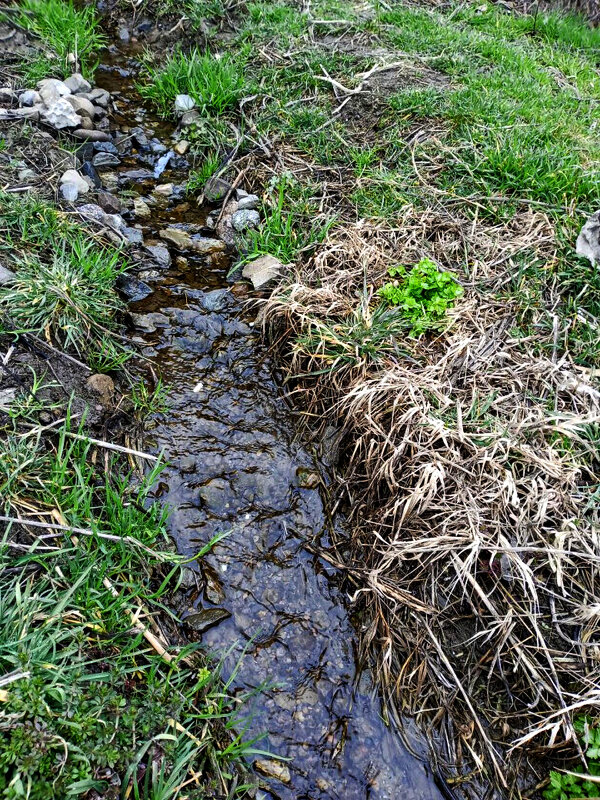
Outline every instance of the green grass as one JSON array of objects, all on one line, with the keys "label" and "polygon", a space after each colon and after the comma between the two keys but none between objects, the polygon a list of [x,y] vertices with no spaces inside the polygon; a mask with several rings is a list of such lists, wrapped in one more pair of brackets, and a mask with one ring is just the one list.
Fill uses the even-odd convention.
[{"label": "green grass", "polygon": [[208,667],[192,646],[171,647],[172,662],[163,660],[132,622],[131,615],[143,607],[142,624],[159,612],[168,623],[168,600],[179,584],[182,561],[169,552],[165,510],[148,495],[160,468],[154,470],[136,487],[115,461],[96,460],[82,425],[75,426],[67,409],[63,425],[50,431],[22,424],[32,413],[9,420],[0,438],[0,492],[3,515],[84,528],[89,534],[5,525],[0,547],[0,730],[3,742],[0,754],[0,792],[3,797],[47,800],[86,795],[92,788],[102,794],[117,782],[123,795],[158,800],[180,796],[175,789],[194,772],[204,773],[199,786],[191,781],[187,796],[200,798],[226,785],[240,755],[252,751],[252,745],[232,732],[240,700],[232,701],[220,681],[218,667]]},{"label": "green grass", "polygon": [[188,94],[194,99],[200,112],[207,113],[222,114],[235,106],[242,95],[244,85],[243,62],[226,54],[219,57],[194,49],[187,55],[179,51],[168,57],[164,63],[155,65],[151,62],[146,63],[147,76],[140,88],[141,95],[150,100],[164,117],[172,116],[174,100],[178,94]]},{"label": "green grass", "polygon": [[[87,76],[93,74],[96,56],[107,40],[99,27],[99,19],[93,5],[85,5],[76,8],[71,0],[22,0],[19,5],[22,13],[17,18],[19,23],[40,38],[45,51],[32,61],[25,61],[22,67],[22,73],[27,80],[32,83],[45,77],[66,77],[77,69]],[[71,57],[76,57],[76,62],[71,61]]]},{"label": "green grass", "polygon": [[5,319],[1,326],[4,333],[32,333],[93,361],[98,369],[108,371],[124,363],[129,355],[115,335],[118,316],[124,307],[114,288],[115,280],[128,267],[119,249],[99,245],[71,223],[64,221],[51,206],[35,197],[0,193],[0,251],[4,251],[16,276],[14,283],[0,287],[0,309]]}]

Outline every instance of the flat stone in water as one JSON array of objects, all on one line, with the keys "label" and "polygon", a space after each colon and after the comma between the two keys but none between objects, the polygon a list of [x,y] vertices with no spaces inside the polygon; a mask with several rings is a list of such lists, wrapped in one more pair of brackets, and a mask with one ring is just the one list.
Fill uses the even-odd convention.
[{"label": "flat stone in water", "polygon": [[197,632],[202,633],[230,617],[231,613],[225,609],[217,608],[211,608],[209,609],[204,609],[200,611],[192,613],[185,617],[184,622],[190,627]]}]

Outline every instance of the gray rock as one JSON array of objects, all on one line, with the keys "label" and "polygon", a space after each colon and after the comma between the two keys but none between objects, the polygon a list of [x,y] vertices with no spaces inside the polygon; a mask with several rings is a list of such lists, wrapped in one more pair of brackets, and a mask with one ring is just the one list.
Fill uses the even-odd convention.
[{"label": "gray rock", "polygon": [[118,197],[104,190],[99,190],[97,196],[98,205],[102,208],[102,210],[109,214],[119,214],[122,208],[122,203]]},{"label": "gray rock", "polygon": [[230,612],[222,608],[207,608],[199,611],[195,611],[184,618],[183,622],[197,632],[201,633],[218,624],[231,616]]},{"label": "gray rock", "polygon": [[169,183],[165,184],[162,184],[155,186],[154,193],[161,195],[165,197],[170,197],[173,193],[174,187],[173,183]]},{"label": "gray rock", "polygon": [[77,186],[73,183],[69,182],[64,182],[60,187],[60,193],[63,199],[68,202],[73,203],[78,199],[79,193]]},{"label": "gray rock", "polygon": [[17,398],[18,392],[16,387],[9,387],[4,389],[0,390],[0,407],[5,409],[9,407],[14,404]]},{"label": "gray rock", "polygon": [[29,168],[25,168],[18,171],[18,178],[20,182],[24,183],[32,181],[37,179],[38,175],[35,171]]},{"label": "gray rock", "polygon": [[0,265],[0,285],[8,284],[16,280],[16,275],[10,270]]},{"label": "gray rock", "polygon": [[581,256],[586,258],[595,266],[600,260],[600,210],[590,216],[583,226],[576,242],[576,253]]},{"label": "gray rock", "polygon": [[80,127],[85,130],[94,130],[95,126],[93,120],[86,116],[81,116],[81,122]]},{"label": "gray rock", "polygon": [[122,228],[122,232],[126,237],[130,244],[143,244],[143,233],[137,228],[129,226],[125,226]]},{"label": "gray rock", "polygon": [[82,117],[86,117],[89,119],[93,119],[94,115],[94,105],[88,100],[86,98],[75,95],[70,95],[65,98],[72,107],[74,111]]},{"label": "gray rock", "polygon": [[204,237],[193,237],[191,241],[191,249],[200,254],[205,255],[224,251],[226,248],[226,243],[219,239]]},{"label": "gray rock", "polygon": [[145,133],[141,127],[136,127],[131,130],[130,133],[135,142],[141,147],[148,147],[148,138]]},{"label": "gray rock", "polygon": [[102,120],[107,116],[107,110],[100,106],[94,104],[93,109],[93,119],[97,121]]},{"label": "gray rock", "polygon": [[74,73],[64,81],[64,85],[69,89],[71,93],[76,94],[89,92],[92,88],[90,83],[79,73]]},{"label": "gray rock", "polygon": [[147,314],[141,314],[130,312],[130,316],[134,325],[139,329],[146,332],[151,333],[156,331],[158,327],[168,327],[169,323],[169,320],[167,316],[159,312],[154,312]]},{"label": "gray rock", "polygon": [[93,164],[89,161],[84,161],[80,168],[80,172],[91,184],[94,188],[98,189],[102,188],[102,181],[99,176]]},{"label": "gray rock", "polygon": [[118,29],[118,36],[121,42],[128,43],[130,40],[130,32],[127,27],[123,26]]},{"label": "gray rock", "polygon": [[172,244],[179,249],[183,250],[190,249],[192,244],[191,236],[185,231],[177,228],[170,228],[159,231],[159,237]]},{"label": "gray rock", "polygon": [[0,108],[0,120],[17,120],[17,119],[34,121],[37,122],[40,118],[40,106],[33,107],[12,108],[8,109]]},{"label": "gray rock", "polygon": [[242,272],[243,277],[251,280],[253,285],[254,289],[259,289],[276,277],[281,274],[284,266],[280,260],[270,255],[265,255],[245,265]]},{"label": "gray rock", "polygon": [[93,220],[114,230],[119,231],[123,228],[124,224],[122,217],[117,214],[108,214],[102,210],[100,206],[95,204],[85,204],[78,207],[77,211],[85,218]]},{"label": "gray rock", "polygon": [[131,302],[136,302],[146,298],[154,291],[150,287],[142,281],[130,276],[125,275],[118,278],[117,283],[118,288],[122,291]]},{"label": "gray rock", "polygon": [[181,114],[190,111],[195,108],[196,104],[193,98],[186,94],[178,94],[175,99],[174,104],[174,108],[176,113]]},{"label": "gray rock", "polygon": [[107,167],[118,166],[121,162],[119,157],[111,153],[105,152],[99,152],[94,155],[92,162],[95,167]]},{"label": "gray rock", "polygon": [[189,127],[197,123],[200,119],[200,113],[195,109],[193,109],[184,113],[181,118],[181,125],[184,127]]},{"label": "gray rock", "polygon": [[179,466],[179,470],[184,474],[190,474],[196,471],[196,459],[192,456],[187,456],[180,459]]},{"label": "gray rock", "polygon": [[239,232],[242,232],[251,228],[256,228],[260,223],[260,216],[258,212],[254,210],[238,210],[232,214],[232,224],[235,230]]},{"label": "gray rock", "polygon": [[231,184],[227,181],[221,178],[215,177],[211,177],[206,183],[204,189],[204,197],[209,202],[217,202],[223,199],[232,188]]},{"label": "gray rock", "polygon": [[19,100],[19,105],[23,107],[31,107],[42,102],[41,96],[38,91],[32,90],[26,90],[20,95]]},{"label": "gray rock", "polygon": [[159,245],[147,245],[146,249],[157,263],[163,267],[169,267],[171,264],[171,256],[167,247]]},{"label": "gray rock", "polygon": [[57,130],[68,128],[77,128],[81,126],[82,119],[80,115],[76,113],[69,102],[63,97],[46,106],[48,107],[42,111],[42,116],[47,123]]},{"label": "gray rock", "polygon": [[62,98],[71,93],[69,88],[62,81],[51,78],[41,80],[37,85],[37,88],[42,101],[47,107],[49,107]]},{"label": "gray rock", "polygon": [[61,176],[60,181],[61,184],[70,184],[76,187],[78,194],[84,194],[88,192],[90,187],[83,177],[74,169],[69,169]]},{"label": "gray rock", "polygon": [[249,210],[253,210],[257,209],[260,203],[260,198],[256,195],[250,194],[246,194],[238,199],[238,211]]},{"label": "gray rock", "polygon": [[71,135],[75,138],[80,139],[86,139],[93,142],[110,142],[111,138],[110,134],[106,131],[94,130],[88,130],[81,128],[74,130]]},{"label": "gray rock", "polygon": [[110,94],[107,90],[100,88],[96,88],[89,92],[88,91],[87,97],[95,106],[99,106],[106,109],[110,102]]},{"label": "gray rock", "polygon": [[218,216],[218,212],[215,211],[210,213],[207,217],[205,223],[205,227],[212,230],[215,230]]},{"label": "gray rock", "polygon": [[95,142],[93,145],[93,149],[97,152],[107,152],[116,155],[118,155],[119,152],[116,146],[111,142]]}]

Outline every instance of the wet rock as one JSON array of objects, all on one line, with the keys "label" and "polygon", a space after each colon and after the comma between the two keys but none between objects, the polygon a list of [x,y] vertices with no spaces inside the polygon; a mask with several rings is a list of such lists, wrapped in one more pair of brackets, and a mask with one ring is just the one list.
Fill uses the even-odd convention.
[{"label": "wet rock", "polygon": [[110,101],[110,94],[107,90],[100,88],[95,88],[87,94],[88,99],[96,106],[98,106],[107,109]]},{"label": "wet rock", "polygon": [[63,173],[60,179],[61,185],[70,185],[74,186],[79,194],[86,194],[90,188],[87,182],[75,169],[69,169]]},{"label": "wet rock", "polygon": [[57,130],[61,130],[67,128],[80,128],[82,121],[82,117],[75,112],[68,100],[63,97],[48,105],[42,112],[42,116],[47,123]]},{"label": "wet rock", "polygon": [[125,182],[137,182],[150,181],[153,177],[153,172],[149,170],[144,168],[137,169],[127,170],[121,173],[121,179]]},{"label": "wet rock", "polygon": [[204,593],[207,601],[214,605],[218,605],[224,602],[226,598],[225,593],[216,573],[207,564],[203,564],[203,574],[205,581],[205,588]]},{"label": "wet rock", "polygon": [[175,262],[178,269],[183,270],[187,269],[187,268],[189,264],[188,259],[182,256],[176,256]]},{"label": "wet rock", "polygon": [[116,166],[120,165],[120,158],[116,155],[106,152],[99,152],[94,155],[93,159],[93,163],[95,167],[109,167]]},{"label": "wet rock", "polygon": [[594,267],[600,260],[600,210],[590,216],[583,226],[576,241],[576,252],[578,255],[588,259]]},{"label": "wet rock", "polygon": [[260,773],[268,778],[274,779],[280,782],[287,784],[291,782],[291,776],[290,771],[286,764],[281,762],[269,759],[257,759],[254,763],[254,768]]},{"label": "wet rock", "polygon": [[246,209],[244,210],[237,210],[232,215],[232,224],[236,231],[241,232],[257,227],[260,223],[260,216],[258,212],[254,210]]},{"label": "wet rock", "polygon": [[125,236],[130,244],[140,245],[143,244],[143,235],[142,231],[135,227],[126,226],[121,229],[121,231]]},{"label": "wet rock", "polygon": [[5,285],[11,283],[16,279],[16,275],[10,270],[0,264],[0,285]]},{"label": "wet rock", "polygon": [[72,94],[85,93],[91,91],[91,84],[79,73],[74,73],[64,81],[64,85],[69,89]]},{"label": "wet rock", "polygon": [[9,87],[0,87],[0,105],[8,107],[14,105],[18,102],[18,98],[16,93]]},{"label": "wet rock", "polygon": [[154,312],[147,314],[142,314],[130,312],[130,316],[135,327],[145,332],[152,333],[156,331],[158,327],[167,327],[169,324],[169,320],[167,316],[159,312]]},{"label": "wet rock", "polygon": [[195,109],[193,109],[184,113],[181,118],[181,123],[182,127],[189,127],[197,123],[200,119],[200,113]]},{"label": "wet rock", "polygon": [[107,131],[93,130],[87,130],[80,127],[72,132],[72,136],[78,139],[86,139],[93,142],[108,142],[112,139],[110,135]]},{"label": "wet rock", "polygon": [[257,209],[260,203],[260,198],[256,195],[252,194],[248,194],[238,199],[238,211],[251,210]]},{"label": "wet rock", "polygon": [[72,107],[76,114],[91,120],[94,116],[94,105],[88,100],[86,98],[74,95],[68,95],[65,99]]},{"label": "wet rock", "polygon": [[174,145],[173,150],[179,155],[185,155],[189,149],[190,143],[186,140],[181,140]]},{"label": "wet rock", "polygon": [[132,138],[139,146],[144,147],[148,147],[148,138],[145,133],[141,127],[135,127],[130,132]]},{"label": "wet rock", "polygon": [[196,236],[198,237],[192,237],[191,244],[191,249],[198,253],[205,255],[224,251],[226,248],[226,244],[222,240],[206,237]]},{"label": "wet rock", "polygon": [[77,200],[79,194],[77,186],[73,183],[69,182],[64,182],[60,187],[60,193],[63,199],[68,202],[73,203]]},{"label": "wet rock", "polygon": [[175,228],[170,228],[159,231],[159,237],[169,242],[179,249],[185,250],[191,248],[192,244],[192,238],[186,231]]},{"label": "wet rock", "polygon": [[222,608],[207,608],[190,614],[182,621],[196,632],[201,633],[218,624],[231,616],[230,612]]},{"label": "wet rock", "polygon": [[19,100],[19,105],[23,107],[31,107],[42,102],[42,99],[38,91],[32,90],[26,90],[20,95]]},{"label": "wet rock", "polygon": [[117,280],[117,285],[121,292],[132,302],[136,302],[144,299],[149,296],[153,292],[152,288],[142,281],[130,276],[122,275]]},{"label": "wet rock", "polygon": [[171,256],[167,247],[159,245],[147,245],[146,249],[157,263],[162,267],[169,267],[171,264]]},{"label": "wet rock", "polygon": [[115,145],[111,142],[105,141],[95,142],[94,141],[93,146],[94,151],[99,152],[105,152],[117,155],[119,154],[119,151]]},{"label": "wet rock", "polygon": [[166,153],[168,149],[160,140],[156,139],[152,139],[149,143],[152,153],[159,155]]},{"label": "wet rock", "polygon": [[174,108],[176,113],[181,114],[190,111],[195,108],[196,104],[194,100],[190,95],[184,94],[178,94],[175,99],[174,104]]},{"label": "wet rock", "polygon": [[231,191],[232,187],[229,182],[221,178],[215,177],[211,177],[206,183],[204,189],[204,198],[209,202],[217,202],[223,199]]},{"label": "wet rock", "polygon": [[164,171],[170,160],[173,154],[173,151],[169,151],[162,156],[161,156],[155,166],[153,175],[157,180]]},{"label": "wet rock", "polygon": [[174,187],[172,183],[165,184],[161,184],[156,186],[153,193],[161,195],[165,197],[170,197],[173,193]]},{"label": "wet rock", "polygon": [[116,214],[108,214],[102,210],[100,206],[95,204],[86,204],[78,207],[78,212],[85,218],[99,222],[99,223],[115,230],[120,231],[123,226],[123,218]]},{"label": "wet rock", "polygon": [[270,255],[265,255],[245,265],[242,272],[243,277],[251,280],[253,285],[254,289],[259,289],[276,277],[281,274],[284,266],[280,260]]},{"label": "wet rock", "polygon": [[151,212],[150,208],[146,202],[140,197],[136,197],[134,200],[134,212],[135,216],[141,219],[147,219],[151,217]]},{"label": "wet rock", "polygon": [[38,81],[37,88],[42,101],[48,107],[52,105],[60,99],[71,93],[69,88],[60,80],[52,78],[49,78]]},{"label": "wet rock", "polygon": [[116,196],[106,191],[102,190],[98,191],[97,198],[98,204],[102,209],[104,211],[109,214],[118,214],[121,212],[122,206],[120,199]]},{"label": "wet rock", "polygon": [[80,167],[80,171],[83,176],[91,182],[94,188],[99,189],[102,187],[102,182],[93,164],[89,161],[84,161]]},{"label": "wet rock", "polygon": [[86,383],[87,388],[97,396],[102,405],[108,406],[110,405],[114,394],[115,388],[113,380],[107,374],[94,374],[89,377]]},{"label": "wet rock", "polygon": [[196,462],[194,456],[187,456],[180,459],[179,465],[179,469],[181,473],[186,474],[190,474],[196,472]]}]

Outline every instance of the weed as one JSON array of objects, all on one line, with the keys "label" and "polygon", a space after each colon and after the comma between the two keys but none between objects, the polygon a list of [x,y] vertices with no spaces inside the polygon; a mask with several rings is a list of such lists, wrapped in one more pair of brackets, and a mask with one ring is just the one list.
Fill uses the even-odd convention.
[{"label": "weed", "polygon": [[51,51],[50,58],[44,53],[34,60],[24,65],[24,75],[32,81],[57,73],[66,78],[77,67],[85,74],[93,72],[92,60],[97,51],[105,45],[106,37],[99,30],[99,21],[93,5],[85,5],[77,9],[71,0],[24,0],[20,4],[21,13],[18,17],[19,23],[40,37],[45,47]]},{"label": "weed", "polygon": [[190,174],[188,179],[187,188],[188,192],[197,192],[202,190],[207,181],[219,168],[221,164],[221,160],[217,154],[213,152],[209,152],[204,159],[199,167],[194,169]]},{"label": "weed", "polygon": [[166,411],[168,408],[167,398],[168,394],[160,378],[152,390],[148,387],[145,381],[141,380],[131,388],[130,398],[133,404],[137,417],[143,419],[149,416]]},{"label": "weed", "polygon": [[435,263],[428,258],[424,258],[408,271],[402,266],[390,268],[387,273],[396,280],[387,283],[377,291],[387,305],[396,307],[401,315],[411,325],[410,336],[418,336],[430,329],[436,329],[444,326],[448,310],[454,305],[454,301],[463,293],[462,287],[449,272],[439,270]]},{"label": "weed", "polygon": [[[551,771],[549,777],[550,785],[543,793],[544,800],[581,800],[598,797],[598,785],[600,777],[600,729],[592,724],[587,718],[582,717],[574,721],[575,730],[579,734],[580,742],[585,753],[587,764],[586,769],[581,764],[563,772]],[[584,773],[596,779],[592,780],[586,779]]]},{"label": "weed", "polygon": [[193,98],[201,112],[221,114],[235,106],[243,90],[244,78],[240,60],[227,55],[218,56],[195,49],[188,54],[178,51],[168,57],[164,64],[155,67],[150,61],[146,65],[147,81],[139,87],[142,96],[152,101],[162,115],[166,117],[172,115],[174,100],[178,94],[187,94]]}]

